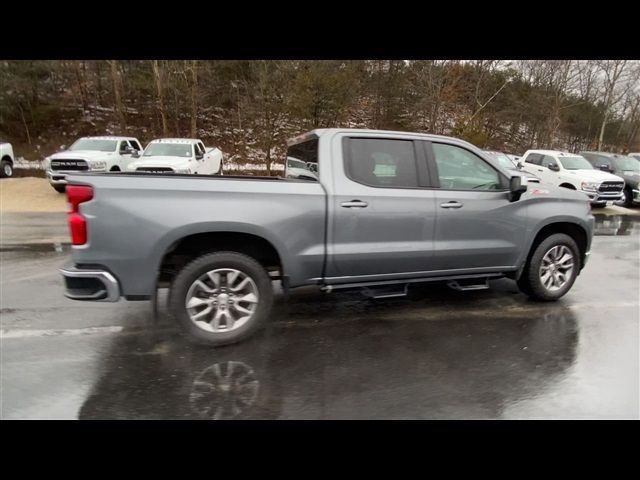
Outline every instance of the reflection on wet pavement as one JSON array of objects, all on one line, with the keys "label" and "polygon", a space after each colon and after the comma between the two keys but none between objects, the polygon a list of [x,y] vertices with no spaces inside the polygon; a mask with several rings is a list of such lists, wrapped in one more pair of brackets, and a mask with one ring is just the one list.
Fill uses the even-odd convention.
[{"label": "reflection on wet pavement", "polygon": [[[337,299],[342,308],[351,311],[349,316],[336,315],[325,320],[318,318],[317,309],[330,308],[326,299],[311,292],[292,304],[281,306],[278,317],[266,331],[247,342],[218,349],[192,346],[170,330],[115,337],[102,366],[98,382],[80,411],[80,418],[187,418],[191,419],[278,418],[499,418],[505,406],[536,393],[554,383],[574,362],[579,335],[575,316],[570,308],[543,308],[527,319],[517,302],[497,296],[487,300],[476,295],[471,307],[452,314],[447,305],[460,299],[460,294],[439,286],[425,296],[425,291],[416,293],[410,301],[379,302],[354,298]],[[480,305],[487,309],[500,309],[499,315],[478,311]],[[424,312],[422,303],[433,303],[429,312]]]},{"label": "reflection on wet pavement", "polygon": [[594,214],[595,220],[595,226],[594,235],[630,235],[638,232],[638,221],[640,217],[627,215],[610,215]]}]

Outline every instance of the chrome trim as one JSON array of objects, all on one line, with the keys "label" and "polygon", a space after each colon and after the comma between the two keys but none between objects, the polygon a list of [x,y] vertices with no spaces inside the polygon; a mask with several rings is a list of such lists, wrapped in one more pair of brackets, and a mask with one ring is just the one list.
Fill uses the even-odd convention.
[{"label": "chrome trim", "polygon": [[94,278],[100,280],[105,287],[107,295],[106,298],[100,299],[95,299],[95,295],[80,296],[72,295],[65,291],[65,297],[76,300],[90,300],[106,302],[117,302],[121,296],[118,282],[112,274],[106,271],[100,270],[84,270],[72,268],[63,268],[58,270],[64,277],[77,278]]}]

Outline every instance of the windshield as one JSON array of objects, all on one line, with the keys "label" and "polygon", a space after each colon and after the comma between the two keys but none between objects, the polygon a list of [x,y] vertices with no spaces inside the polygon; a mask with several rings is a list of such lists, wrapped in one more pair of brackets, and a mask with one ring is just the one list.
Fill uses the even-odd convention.
[{"label": "windshield", "polygon": [[625,157],[614,157],[613,160],[616,166],[616,170],[627,171],[640,172],[640,162],[636,159],[632,157],[627,156]]},{"label": "windshield", "polygon": [[496,159],[501,167],[508,169],[514,169],[515,165],[513,161],[505,154],[495,152],[491,152],[492,157]]},{"label": "windshield", "polygon": [[558,160],[564,168],[568,170],[589,169],[595,169],[584,157],[578,156],[564,156],[562,157],[558,157]]},{"label": "windshield", "polygon": [[157,156],[171,156],[188,158],[192,157],[192,151],[191,144],[180,144],[158,143],[151,143],[146,148],[143,155],[144,157]]},{"label": "windshield", "polygon": [[84,138],[86,139],[79,139],[70,147],[69,151],[92,151],[115,152],[117,145],[117,140],[106,140],[90,139]]}]

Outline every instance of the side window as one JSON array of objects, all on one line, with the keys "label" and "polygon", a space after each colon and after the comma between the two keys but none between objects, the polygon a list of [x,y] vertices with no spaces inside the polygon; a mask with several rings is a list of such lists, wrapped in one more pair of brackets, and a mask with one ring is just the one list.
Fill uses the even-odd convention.
[{"label": "side window", "polygon": [[410,140],[380,139],[370,138],[350,138],[346,143],[345,168],[350,179],[356,182],[376,187],[387,187],[406,188],[419,187],[418,180],[417,162],[414,147],[414,142]]},{"label": "side window", "polygon": [[540,165],[540,163],[542,156],[541,154],[531,153],[526,157],[524,161],[527,163],[535,164],[536,165]]},{"label": "side window", "polygon": [[502,188],[500,177],[497,171],[492,168],[489,164],[479,157],[466,149],[452,145],[445,144],[433,143],[433,150],[441,188],[445,189],[466,190],[496,190]]},{"label": "side window", "polygon": [[138,142],[134,140],[130,140],[129,142],[134,149],[140,151],[142,150],[139,143]]},{"label": "side window", "polygon": [[200,153],[204,154],[205,153],[205,149],[204,145],[200,142],[197,143],[197,144],[200,151]]},{"label": "side window", "polygon": [[555,158],[547,155],[544,155],[540,164],[542,166],[547,168],[552,164],[556,164],[558,163]]},{"label": "side window", "polygon": [[286,154],[285,177],[288,178],[311,180],[318,180],[318,139],[314,138],[309,140],[289,146]]},{"label": "side window", "polygon": [[201,149],[201,146],[199,142],[198,142],[194,144],[195,154],[196,155],[203,155],[205,150]]}]

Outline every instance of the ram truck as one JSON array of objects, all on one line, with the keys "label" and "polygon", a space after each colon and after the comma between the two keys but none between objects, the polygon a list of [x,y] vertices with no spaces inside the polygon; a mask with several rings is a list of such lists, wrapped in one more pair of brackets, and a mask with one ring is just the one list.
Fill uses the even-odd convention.
[{"label": "ram truck", "polygon": [[47,178],[51,186],[60,193],[64,193],[67,183],[67,174],[75,172],[116,172],[125,171],[130,162],[139,156],[141,149],[140,143],[136,138],[130,137],[106,136],[83,137],[74,142],[68,149],[45,158],[44,163]]},{"label": "ram truck", "polygon": [[62,269],[68,298],[93,301],[154,300],[159,288],[169,287],[169,311],[189,338],[201,343],[220,345],[236,342],[254,333],[270,315],[274,296],[273,282],[280,282],[283,291],[312,284],[327,292],[343,289],[359,289],[373,298],[401,296],[416,282],[446,281],[455,290],[486,289],[491,278],[511,277],[526,295],[542,301],[557,300],[569,291],[589,256],[594,224],[587,197],[579,192],[548,186],[527,186],[525,175],[504,168],[488,154],[466,142],[450,137],[401,132],[345,129],[317,129],[290,140],[285,158],[301,160],[281,177],[198,176],[127,173],[97,175],[89,173],[70,176],[67,194],[70,209],[68,220],[72,242],[72,261]]},{"label": "ram truck", "polygon": [[588,197],[591,205],[597,208],[623,200],[625,185],[624,179],[610,173],[595,169],[587,159],[581,155],[552,150],[527,150],[519,166],[525,172],[536,175],[540,178],[540,182],[582,192]]},{"label": "ram truck", "polygon": [[183,174],[222,175],[223,163],[223,153],[217,148],[206,148],[201,140],[193,139],[169,138],[165,139],[157,139],[150,142],[139,159],[128,166],[128,171],[168,174],[178,173]]}]

